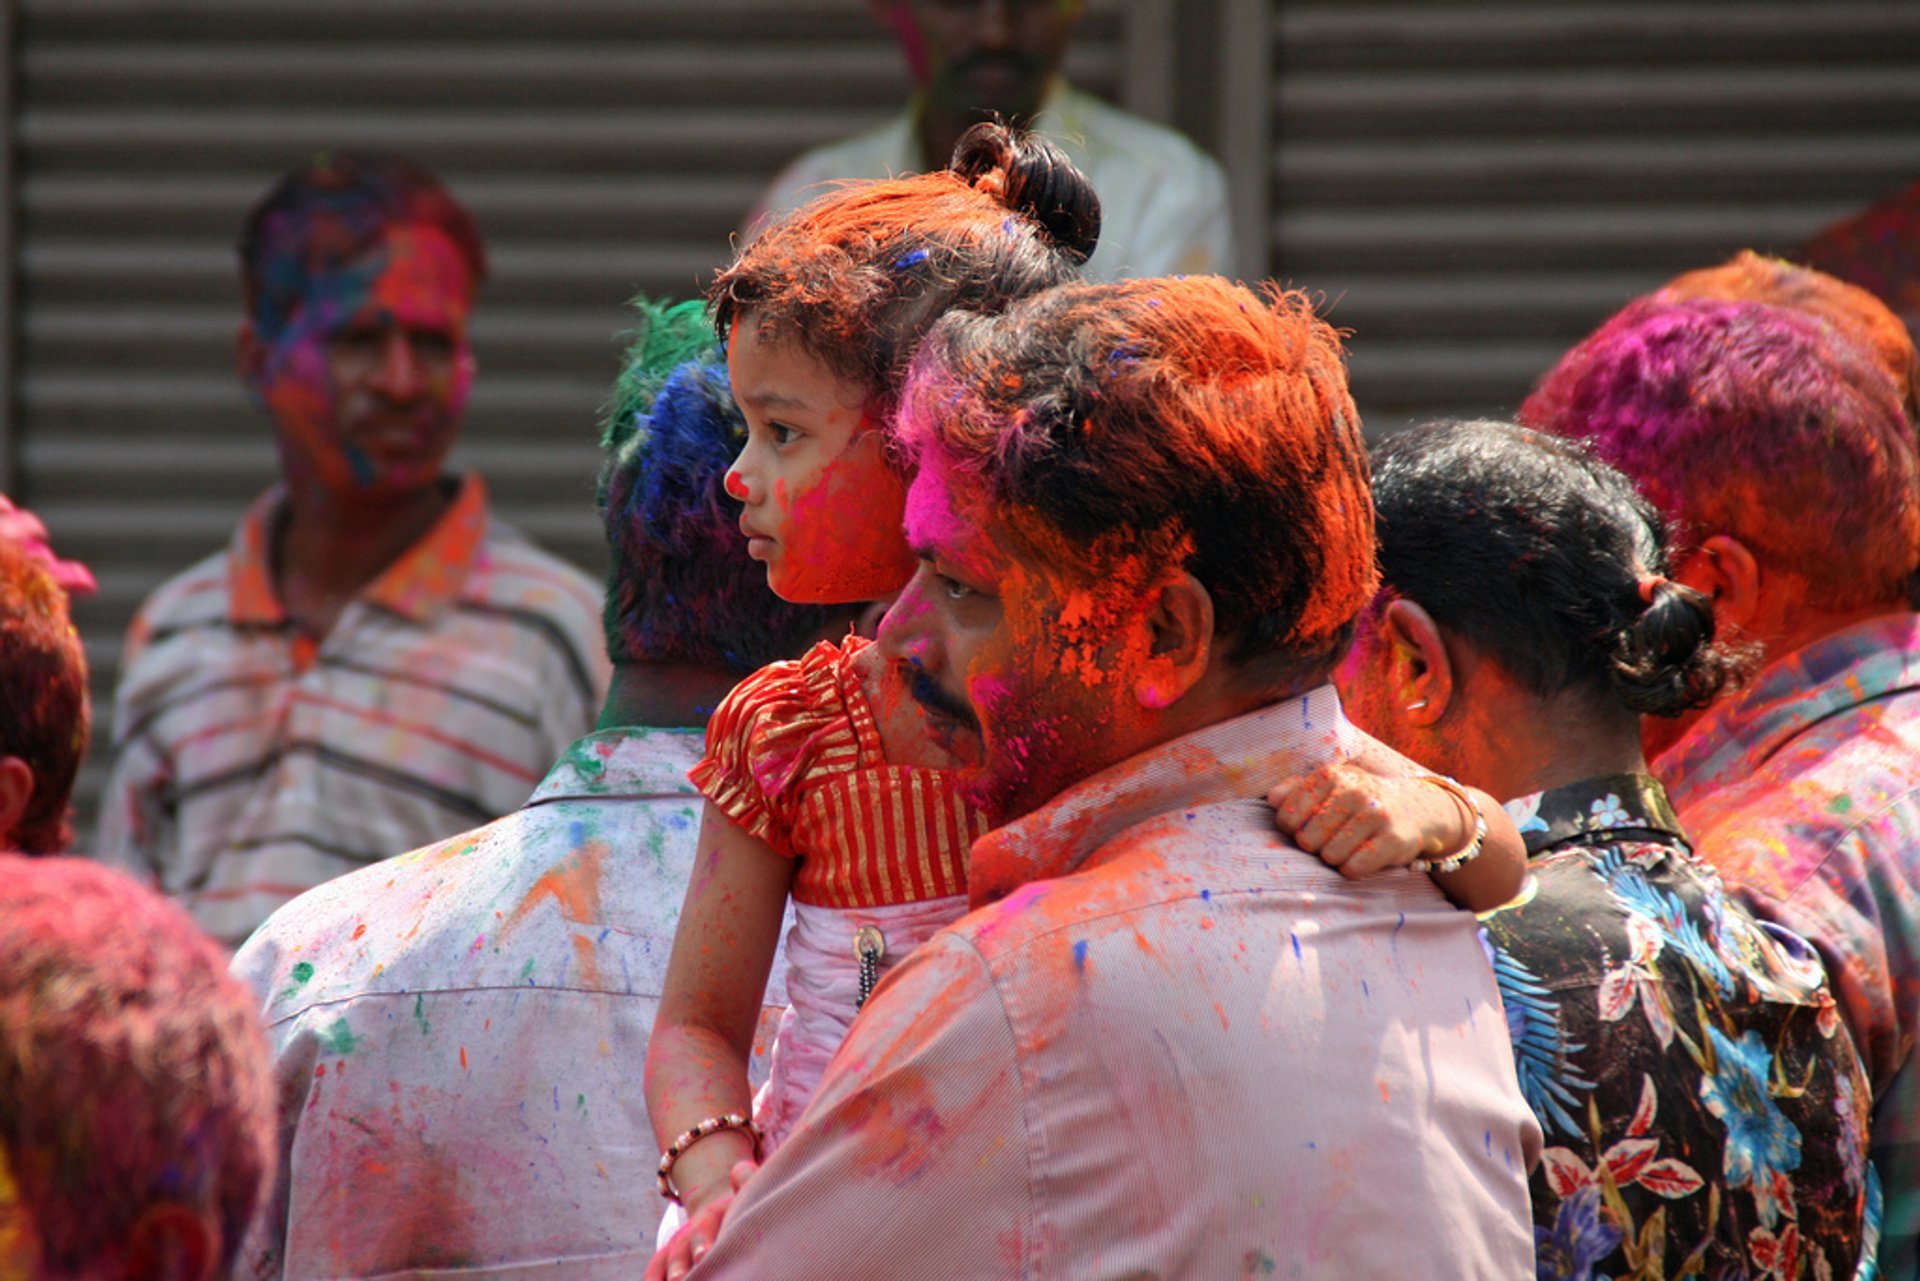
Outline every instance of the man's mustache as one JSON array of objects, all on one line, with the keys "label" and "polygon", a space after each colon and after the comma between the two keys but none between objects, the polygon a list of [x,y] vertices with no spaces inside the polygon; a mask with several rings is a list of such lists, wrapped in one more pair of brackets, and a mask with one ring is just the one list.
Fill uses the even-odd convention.
[{"label": "man's mustache", "polygon": [[980,727],[970,707],[944,690],[920,666],[910,664],[903,669],[910,697],[923,708],[957,722],[976,733]]}]

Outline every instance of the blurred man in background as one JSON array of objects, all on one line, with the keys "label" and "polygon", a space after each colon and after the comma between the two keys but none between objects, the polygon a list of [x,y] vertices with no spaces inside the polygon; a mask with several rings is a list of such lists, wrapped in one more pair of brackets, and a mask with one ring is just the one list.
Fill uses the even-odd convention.
[{"label": "blurred man in background", "polygon": [[595,585],[491,515],[480,478],[446,473],[444,463],[459,434],[474,367],[467,321],[486,260],[472,219],[435,179],[399,158],[326,153],[285,176],[249,215],[239,253],[248,312],[237,337],[239,377],[274,424],[284,480],[252,505],[227,548],[160,587],[142,606],[127,641],[114,722],[115,757],[97,853],[175,895],[211,934],[235,945],[287,898],[342,873],[485,821],[519,806],[560,751],[589,725],[607,683]]},{"label": "blurred man in background", "polygon": [[795,208],[832,180],[877,178],[944,168],[960,135],[975,122],[997,118],[1029,127],[1057,142],[1092,183],[1102,202],[1101,240],[1088,265],[1089,277],[1100,279],[1233,270],[1226,183],[1219,165],[1182,135],[1074,89],[1060,74],[1061,63],[1084,9],[1083,0],[868,0],[875,18],[895,33],[919,91],[900,115],[880,129],[806,152],[777,177],[746,221],[750,232],[763,218]]}]

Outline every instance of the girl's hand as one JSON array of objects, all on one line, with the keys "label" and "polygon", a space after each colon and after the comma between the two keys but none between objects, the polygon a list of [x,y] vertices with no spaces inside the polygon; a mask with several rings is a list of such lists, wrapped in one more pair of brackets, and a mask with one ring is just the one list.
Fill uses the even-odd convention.
[{"label": "girl's hand", "polygon": [[750,1159],[736,1162],[730,1172],[731,1191],[711,1198],[690,1212],[688,1220],[653,1257],[646,1270],[645,1281],[680,1281],[713,1246],[732,1201],[758,1166]]},{"label": "girl's hand", "polygon": [[[1302,849],[1315,854],[1350,879],[1359,879],[1388,868],[1406,866],[1416,858],[1443,856],[1464,849],[1474,836],[1472,820],[1453,793],[1421,776],[1398,772],[1404,760],[1380,748],[1381,758],[1334,763],[1282,782],[1268,794],[1279,828]],[[1466,789],[1487,829],[1481,852],[1452,872],[1432,872],[1436,885],[1457,906],[1473,912],[1488,912],[1512,901],[1525,888],[1527,857],[1524,841],[1504,810],[1492,797],[1470,786]]]},{"label": "girl's hand", "polygon": [[1336,762],[1279,783],[1268,795],[1279,826],[1301,849],[1318,854],[1326,864],[1353,880],[1463,847],[1472,836],[1458,801],[1443,789],[1421,778],[1381,776],[1349,763]]}]

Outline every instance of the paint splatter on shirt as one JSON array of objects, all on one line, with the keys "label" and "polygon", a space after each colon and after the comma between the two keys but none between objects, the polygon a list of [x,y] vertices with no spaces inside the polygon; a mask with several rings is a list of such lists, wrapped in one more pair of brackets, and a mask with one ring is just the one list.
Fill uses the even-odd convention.
[{"label": "paint splatter on shirt", "polygon": [[1547,1152],[1531,1178],[1540,1281],[1582,1281],[1596,1275],[1739,1275],[1760,1252],[1795,1249],[1811,1275],[1846,1278],[1855,1272],[1866,1192],[1866,1125],[1871,1092],[1815,955],[1798,937],[1773,934],[1727,895],[1716,872],[1692,854],[1659,782],[1644,774],[1590,778],[1512,804],[1530,855],[1531,885],[1520,901],[1484,916],[1523,1092],[1546,1134]]},{"label": "paint splatter on shirt", "polygon": [[788,1143],[747,1183],[700,1275],[949,1277],[1240,1276],[1262,1259],[1317,1276],[1420,1276],[1528,1276],[1533,1255],[1525,1176],[1540,1133],[1518,1092],[1494,982],[1471,916],[1452,910],[1424,875],[1396,872],[1353,883],[1282,841],[1261,796],[1273,782],[1330,758],[1350,736],[1330,687],[1308,695],[1310,717],[1291,701],[1166,744],[1070,789],[1047,808],[981,841],[995,868],[1030,867],[1035,875],[918,948],[877,987]]},{"label": "paint splatter on shirt", "polygon": [[143,605],[132,627],[116,700],[114,769],[104,799],[97,856],[146,879],[180,901],[210,933],[235,946],[280,904],[325,880],[498,816],[518,806],[564,746],[591,725],[608,680],[596,585],[489,514],[481,480],[468,475],[450,509],[424,538],[363,590],[317,646],[292,625],[272,586],[268,530],[283,498],[277,488],[252,505],[228,548],[165,584]]},{"label": "paint splatter on shirt", "polygon": [[1879,1258],[1883,1276],[1920,1276],[1920,998],[1920,615],[1875,619],[1834,634],[1772,663],[1751,687],[1713,707],[1655,764],[1701,854],[1720,869],[1730,888],[1760,916],[1804,936],[1819,952],[1875,1088],[1871,1152],[1887,1197]]},{"label": "paint splatter on shirt", "polygon": [[[661,1205],[651,1183],[658,1154],[639,1082],[696,842],[701,801],[684,777],[702,749],[698,730],[611,730],[576,741],[521,810],[487,826],[334,881],[284,907],[239,951],[233,969],[261,994],[282,1100],[280,1192],[249,1243],[244,1274],[307,1277],[392,1275],[408,1268],[439,1269],[434,1275],[527,1275],[549,1268],[573,1277],[637,1277],[651,1254]],[[764,1080],[761,1036],[750,1076]],[[785,1001],[777,976],[768,1000]]]}]

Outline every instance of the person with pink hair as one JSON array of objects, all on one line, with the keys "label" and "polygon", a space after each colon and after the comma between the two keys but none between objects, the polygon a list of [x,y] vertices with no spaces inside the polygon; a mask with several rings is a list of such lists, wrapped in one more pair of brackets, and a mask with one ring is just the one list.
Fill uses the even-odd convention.
[{"label": "person with pink hair", "polygon": [[208,1281],[229,1276],[271,1163],[273,1104],[269,1060],[250,992],[226,974],[224,952],[179,909],[124,874],[83,860],[0,855],[0,1276],[34,1278],[139,1278],[143,1281]]},{"label": "person with pink hair", "polygon": [[1601,458],[1628,474],[1678,532],[1671,578],[1708,598],[1731,638],[1759,647],[1764,667],[1750,685],[1698,712],[1642,722],[1648,755],[1697,847],[1756,913],[1809,939],[1820,952],[1874,1087],[1871,1153],[1887,1194],[1880,1261],[1885,1275],[1911,1279],[1920,1265],[1920,837],[1920,617],[1909,610],[1909,583],[1920,563],[1920,451],[1894,381],[1871,352],[1811,315],[1762,303],[1650,298],[1630,304],[1560,361],[1520,410],[1523,422],[1561,435],[1588,438]]}]

